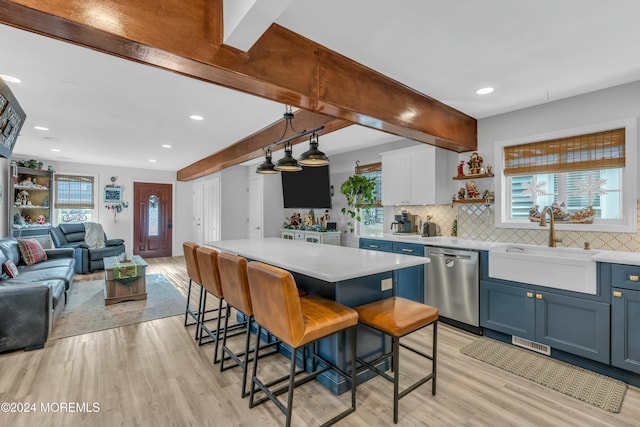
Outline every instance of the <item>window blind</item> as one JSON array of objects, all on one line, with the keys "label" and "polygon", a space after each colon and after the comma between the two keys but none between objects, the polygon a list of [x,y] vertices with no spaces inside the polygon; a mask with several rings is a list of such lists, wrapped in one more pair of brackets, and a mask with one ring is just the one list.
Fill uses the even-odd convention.
[{"label": "window blind", "polygon": [[382,163],[378,162],[378,163],[367,164],[363,165],[356,165],[355,172],[358,175],[363,175],[369,178],[376,178],[376,183],[375,191],[376,201],[372,207],[380,208],[382,207],[381,198],[381,193]]},{"label": "window blind", "polygon": [[568,172],[625,167],[625,128],[617,129],[582,135],[504,147],[504,175],[512,175]]},{"label": "window blind", "polygon": [[94,209],[94,177],[90,176],[70,175],[57,174],[54,176],[55,188],[55,194],[56,196],[54,206],[57,209]]}]

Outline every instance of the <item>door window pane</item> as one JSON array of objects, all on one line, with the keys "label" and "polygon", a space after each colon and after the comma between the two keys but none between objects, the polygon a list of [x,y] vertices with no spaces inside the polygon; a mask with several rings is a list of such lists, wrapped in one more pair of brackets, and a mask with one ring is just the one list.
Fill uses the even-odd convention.
[{"label": "door window pane", "polygon": [[149,197],[148,206],[148,236],[159,236],[159,214],[158,203],[159,199],[157,195],[153,195]]}]

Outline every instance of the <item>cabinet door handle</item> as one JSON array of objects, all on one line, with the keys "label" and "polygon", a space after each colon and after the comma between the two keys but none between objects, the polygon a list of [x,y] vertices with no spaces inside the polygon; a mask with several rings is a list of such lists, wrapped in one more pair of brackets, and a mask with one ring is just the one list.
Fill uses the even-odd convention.
[{"label": "cabinet door handle", "polygon": [[637,275],[630,275],[629,278],[629,280],[635,282],[639,281],[639,276]]},{"label": "cabinet door handle", "polygon": [[531,292],[527,292],[526,295],[528,298],[532,298],[533,297],[533,293]]},{"label": "cabinet door handle", "polygon": [[368,246],[371,248],[379,248],[379,245],[374,245],[372,244]]},{"label": "cabinet door handle", "polygon": [[411,249],[409,249],[403,248],[402,250],[403,252],[412,253],[415,251]]},{"label": "cabinet door handle", "polygon": [[613,294],[614,297],[618,297],[618,298],[622,297],[622,292],[618,291],[614,291]]},{"label": "cabinet door handle", "polygon": [[536,299],[543,299],[543,295],[541,294],[536,294]]}]

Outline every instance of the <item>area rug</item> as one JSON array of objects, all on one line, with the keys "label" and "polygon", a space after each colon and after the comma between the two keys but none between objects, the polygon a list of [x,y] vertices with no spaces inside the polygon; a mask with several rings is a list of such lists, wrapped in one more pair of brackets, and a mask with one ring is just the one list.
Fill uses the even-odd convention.
[{"label": "area rug", "polygon": [[623,382],[531,351],[485,337],[482,337],[461,349],[459,352],[540,384],[605,410],[615,413],[619,412],[628,386]]},{"label": "area rug", "polygon": [[146,275],[146,282],[147,300],[127,301],[105,306],[104,284],[103,280],[73,283],[68,295],[68,303],[55,325],[49,339],[55,339],[94,332],[176,315],[184,313],[186,302],[185,297],[161,274]]}]

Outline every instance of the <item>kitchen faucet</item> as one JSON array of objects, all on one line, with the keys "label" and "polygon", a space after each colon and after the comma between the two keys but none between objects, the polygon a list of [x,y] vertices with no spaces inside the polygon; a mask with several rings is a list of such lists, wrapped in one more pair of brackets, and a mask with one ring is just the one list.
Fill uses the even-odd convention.
[{"label": "kitchen faucet", "polygon": [[550,219],[549,237],[548,244],[549,247],[556,247],[556,242],[561,242],[563,239],[557,239],[555,233],[555,225],[554,210],[552,206],[546,206],[542,211],[539,225],[542,227],[546,226],[546,216],[548,212]]}]

